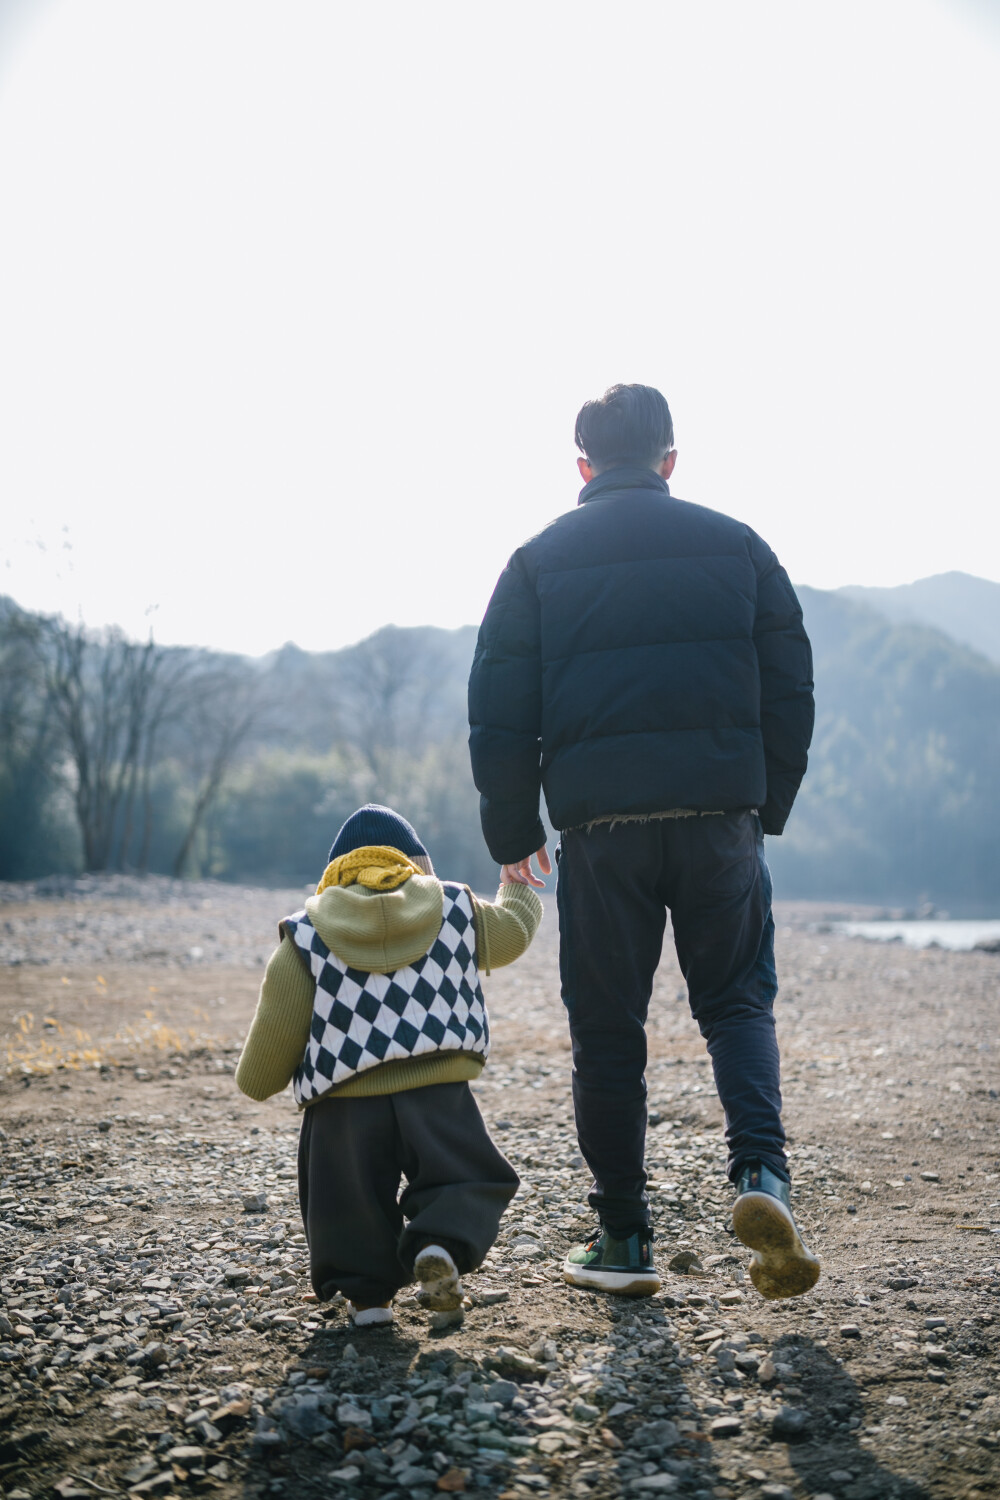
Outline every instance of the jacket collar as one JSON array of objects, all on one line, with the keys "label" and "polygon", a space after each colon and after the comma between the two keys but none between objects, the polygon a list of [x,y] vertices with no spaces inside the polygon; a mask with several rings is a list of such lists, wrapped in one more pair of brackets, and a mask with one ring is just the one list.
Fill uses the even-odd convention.
[{"label": "jacket collar", "polygon": [[669,497],[670,492],[667,483],[653,470],[636,465],[629,464],[614,467],[594,477],[581,491],[578,500],[580,505],[628,490],[641,489],[657,491]]}]

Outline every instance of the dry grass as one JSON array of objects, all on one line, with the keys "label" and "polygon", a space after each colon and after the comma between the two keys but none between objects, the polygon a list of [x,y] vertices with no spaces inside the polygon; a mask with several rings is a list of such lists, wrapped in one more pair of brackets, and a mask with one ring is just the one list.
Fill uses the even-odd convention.
[{"label": "dry grass", "polygon": [[116,1068],[134,1065],[137,1056],[150,1054],[164,1058],[181,1058],[213,1051],[219,1047],[219,1038],[194,1027],[179,1029],[156,1019],[152,1011],[145,1011],[142,1024],[122,1026],[113,1035],[96,1038],[79,1026],[68,1026],[52,1016],[43,1016],[38,1022],[31,1012],[23,1013],[18,1019],[14,1038],[6,1043],[4,1071],[9,1075],[49,1075],[57,1071]]}]

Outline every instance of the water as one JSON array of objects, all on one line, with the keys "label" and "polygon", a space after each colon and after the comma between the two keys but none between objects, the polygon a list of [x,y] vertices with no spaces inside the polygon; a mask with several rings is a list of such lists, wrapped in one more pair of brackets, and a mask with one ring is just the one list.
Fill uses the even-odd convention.
[{"label": "water", "polygon": [[932,920],[845,922],[837,924],[838,930],[850,935],[877,941],[901,941],[905,946],[919,949],[934,945],[953,951],[969,951],[982,942],[1000,942],[1000,920]]}]

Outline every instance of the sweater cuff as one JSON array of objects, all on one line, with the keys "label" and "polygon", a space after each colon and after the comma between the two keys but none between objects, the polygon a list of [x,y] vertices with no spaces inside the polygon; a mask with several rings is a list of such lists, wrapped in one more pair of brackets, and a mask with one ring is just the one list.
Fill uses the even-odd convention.
[{"label": "sweater cuff", "polygon": [[541,899],[532,887],[519,883],[510,883],[499,887],[497,899],[498,904],[515,912],[527,930],[530,942],[536,934],[542,918],[543,910]]}]

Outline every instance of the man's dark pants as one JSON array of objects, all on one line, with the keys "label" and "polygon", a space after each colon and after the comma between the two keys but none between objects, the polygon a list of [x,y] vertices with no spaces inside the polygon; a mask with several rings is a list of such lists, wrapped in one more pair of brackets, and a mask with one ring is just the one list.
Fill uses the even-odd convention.
[{"label": "man's dark pants", "polygon": [[[518,1188],[519,1177],[492,1141],[467,1082],[451,1082],[381,1096],[320,1099],[305,1110],[299,1139],[298,1170],[300,1204],[309,1248],[312,1287],[322,1301],[339,1291],[361,1305],[380,1304],[413,1279],[413,1261],[424,1244],[440,1244],[452,1254],[461,1273],[477,1269],[495,1240],[501,1216]],[[403,1176],[408,1182],[401,1196],[398,1191]]]},{"label": "man's dark pants", "polygon": [[777,991],[770,881],[759,820],[751,810],[731,813],[600,824],[563,833],[557,853],[562,995],[568,1011],[574,1062],[573,1093],[580,1148],[596,1181],[589,1201],[613,1236],[622,1238],[650,1221],[643,1166],[646,1124],[646,1017],[669,909],[679,964],[688,986],[690,1008],[706,1041],[726,1119],[729,1177],[735,1181],[744,1162],[757,1159],[787,1179],[781,1111],[778,1050],[771,1008]]}]

